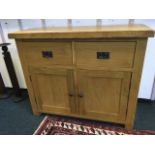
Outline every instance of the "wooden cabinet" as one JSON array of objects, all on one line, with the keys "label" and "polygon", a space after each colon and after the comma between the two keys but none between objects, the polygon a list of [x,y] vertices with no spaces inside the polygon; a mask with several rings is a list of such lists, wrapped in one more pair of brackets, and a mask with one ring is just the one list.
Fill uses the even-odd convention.
[{"label": "wooden cabinet", "polygon": [[98,120],[113,122],[123,124],[129,129],[133,126],[137,100],[138,91],[144,57],[147,40],[148,37],[154,36],[154,32],[149,28],[143,25],[139,25],[131,26],[125,25],[123,26],[87,27],[73,28],[57,28],[37,30],[30,30],[17,32],[8,34],[10,38],[15,38],[27,85],[32,108],[34,114],[46,113],[70,116]]}]

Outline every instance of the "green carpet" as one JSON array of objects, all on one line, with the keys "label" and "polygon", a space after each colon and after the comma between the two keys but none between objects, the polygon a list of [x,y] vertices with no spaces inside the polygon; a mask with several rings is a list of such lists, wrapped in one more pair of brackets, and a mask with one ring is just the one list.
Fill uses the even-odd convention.
[{"label": "green carpet", "polygon": [[[38,126],[42,120],[44,118],[45,114],[43,114],[39,116],[34,116],[32,113],[30,105],[30,102],[28,98],[23,101],[19,103],[14,103],[11,98],[4,100],[0,100],[0,135],[29,135],[33,134],[35,130]],[[154,130],[155,132],[155,104],[147,103],[138,103],[138,107],[137,109],[135,122],[134,129],[147,130]]]},{"label": "green carpet", "polygon": [[155,132],[155,103],[141,102],[139,102],[137,106],[137,109],[135,118],[134,129],[143,130],[154,130]]},{"label": "green carpet", "polygon": [[30,103],[28,98],[25,100],[19,103],[14,103],[11,98],[4,100],[0,100],[0,135],[29,135],[33,134],[33,133],[38,126],[40,122],[41,122],[45,115],[35,116],[32,113],[31,106],[30,108]]}]

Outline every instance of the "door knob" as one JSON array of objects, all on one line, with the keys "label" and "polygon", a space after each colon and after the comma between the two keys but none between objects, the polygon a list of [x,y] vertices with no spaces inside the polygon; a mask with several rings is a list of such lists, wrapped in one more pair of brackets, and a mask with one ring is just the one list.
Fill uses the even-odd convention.
[{"label": "door knob", "polygon": [[71,97],[75,96],[74,95],[73,91],[72,93],[71,91],[68,95]]},{"label": "door knob", "polygon": [[79,97],[81,98],[85,96],[84,95],[83,93],[79,93],[78,96]]}]

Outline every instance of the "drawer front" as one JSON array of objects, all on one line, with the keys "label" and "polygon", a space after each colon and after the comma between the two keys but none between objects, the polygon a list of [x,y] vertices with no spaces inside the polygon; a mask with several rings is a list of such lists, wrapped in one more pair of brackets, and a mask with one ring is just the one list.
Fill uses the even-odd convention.
[{"label": "drawer front", "polygon": [[131,68],[133,65],[134,56],[136,44],[136,42],[76,42],[75,45],[75,50],[77,53],[77,65],[80,65],[96,67],[114,67]]},{"label": "drawer front", "polygon": [[72,54],[72,47],[70,42],[34,42],[24,42],[23,48],[24,52],[23,51],[24,57],[25,60],[26,58],[26,63],[30,65],[41,65],[41,66],[54,64],[63,65],[69,65],[73,63]]}]

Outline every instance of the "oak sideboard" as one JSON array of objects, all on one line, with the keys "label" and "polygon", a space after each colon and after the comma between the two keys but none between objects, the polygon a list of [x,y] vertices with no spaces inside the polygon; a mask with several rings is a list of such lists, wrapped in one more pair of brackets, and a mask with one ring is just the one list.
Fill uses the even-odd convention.
[{"label": "oak sideboard", "polygon": [[117,123],[125,125],[125,128],[130,129],[133,127],[135,112],[136,111],[137,97],[141,75],[146,47],[148,37],[153,37],[155,32],[145,25],[120,25],[118,26],[88,27],[58,28],[39,29],[19,31],[20,32],[9,33],[9,37],[15,39],[23,69],[28,90],[32,109],[34,114],[45,113],[83,118]]}]

